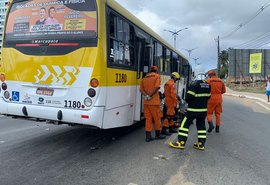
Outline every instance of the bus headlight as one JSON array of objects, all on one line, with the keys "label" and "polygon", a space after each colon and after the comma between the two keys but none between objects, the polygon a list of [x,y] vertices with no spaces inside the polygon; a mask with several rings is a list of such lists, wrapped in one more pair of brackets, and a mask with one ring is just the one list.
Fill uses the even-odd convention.
[{"label": "bus headlight", "polygon": [[10,93],[7,91],[5,91],[4,94],[5,99],[9,99],[10,97]]},{"label": "bus headlight", "polygon": [[84,105],[88,107],[90,107],[92,104],[92,100],[91,99],[87,97],[87,98],[84,99]]}]

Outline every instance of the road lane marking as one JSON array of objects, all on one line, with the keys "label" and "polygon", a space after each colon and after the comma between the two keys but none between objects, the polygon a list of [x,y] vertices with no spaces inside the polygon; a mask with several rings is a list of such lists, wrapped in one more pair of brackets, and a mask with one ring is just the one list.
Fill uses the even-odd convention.
[{"label": "road lane marking", "polygon": [[177,173],[173,176],[171,176],[169,180],[166,184],[167,185],[174,185],[178,184],[185,185],[195,185],[195,184],[189,181],[188,180],[186,177],[184,172],[187,170],[190,162],[190,156],[189,156],[182,166],[179,169]]},{"label": "road lane marking", "polygon": [[256,101],[256,103],[268,110],[270,111],[270,108],[269,108],[261,103]]}]

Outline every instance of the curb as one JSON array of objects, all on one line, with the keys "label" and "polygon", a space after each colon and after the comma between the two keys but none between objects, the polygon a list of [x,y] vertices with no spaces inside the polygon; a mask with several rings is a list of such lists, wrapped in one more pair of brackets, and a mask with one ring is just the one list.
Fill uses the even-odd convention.
[{"label": "curb", "polygon": [[260,98],[252,96],[237,94],[230,93],[226,93],[223,95],[233,96],[241,98],[245,98],[257,100],[265,103],[266,102],[265,99]]},{"label": "curb", "polygon": [[256,100],[268,105],[265,99],[260,98],[252,96],[238,94],[230,93],[225,93],[224,95],[237,97],[242,98],[246,98]]}]

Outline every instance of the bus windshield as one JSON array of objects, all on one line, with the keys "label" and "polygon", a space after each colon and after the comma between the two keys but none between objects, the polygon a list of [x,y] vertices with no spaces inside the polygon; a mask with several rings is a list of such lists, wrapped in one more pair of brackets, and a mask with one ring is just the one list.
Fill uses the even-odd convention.
[{"label": "bus windshield", "polygon": [[5,43],[29,43],[33,44],[75,42],[85,42],[97,38],[97,15],[96,0],[34,0],[18,1],[14,0],[8,15],[5,33]]}]

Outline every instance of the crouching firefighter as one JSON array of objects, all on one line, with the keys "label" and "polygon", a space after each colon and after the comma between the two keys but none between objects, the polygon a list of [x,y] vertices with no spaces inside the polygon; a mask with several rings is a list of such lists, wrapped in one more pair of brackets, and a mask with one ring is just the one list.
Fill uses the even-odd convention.
[{"label": "crouching firefighter", "polygon": [[185,99],[188,104],[188,106],[186,114],[181,123],[178,132],[178,141],[174,142],[170,142],[169,145],[170,147],[180,149],[184,149],[188,137],[189,129],[189,128],[195,118],[196,120],[196,124],[198,135],[198,140],[199,141],[194,144],[194,148],[198,149],[203,150],[205,149],[206,135],[206,131],[205,120],[207,113],[207,102],[211,95],[211,93],[210,95],[211,89],[210,85],[203,80],[195,80],[195,81],[191,83],[190,87],[186,94],[186,98]]},{"label": "crouching firefighter", "polygon": [[165,119],[163,123],[162,134],[167,135],[171,135],[171,133],[177,133],[177,130],[175,130],[175,122],[174,124],[175,111],[178,101],[176,91],[175,82],[179,80],[180,78],[180,77],[179,73],[175,72],[174,71],[171,75],[171,79],[167,81],[165,85],[164,86],[165,104],[166,108]]}]

